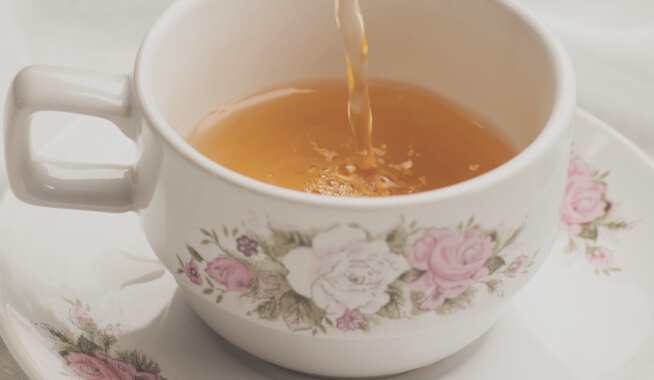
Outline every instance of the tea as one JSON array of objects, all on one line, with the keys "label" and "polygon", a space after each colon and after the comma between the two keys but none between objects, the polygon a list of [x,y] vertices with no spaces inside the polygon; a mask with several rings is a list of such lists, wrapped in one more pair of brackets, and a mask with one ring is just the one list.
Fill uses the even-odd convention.
[{"label": "tea", "polygon": [[214,111],[200,123],[188,140],[197,150],[221,165],[252,178],[282,187],[326,195],[355,196],[385,196],[422,192],[461,182],[487,172],[507,161],[516,154],[516,149],[494,126],[427,90],[404,83],[376,80],[369,83],[370,104],[375,123],[371,141],[374,149],[376,168],[361,169],[355,152],[357,143],[350,129],[347,109],[348,87],[344,80],[323,80],[291,83],[257,93]]},{"label": "tea", "polygon": [[349,121],[356,143],[356,153],[360,156],[357,163],[360,168],[376,168],[376,162],[371,139],[373,127],[367,76],[368,52],[368,46],[365,34],[363,16],[357,0],[335,0],[335,7],[336,23],[341,33],[346,55],[346,60],[349,97],[347,105]]}]

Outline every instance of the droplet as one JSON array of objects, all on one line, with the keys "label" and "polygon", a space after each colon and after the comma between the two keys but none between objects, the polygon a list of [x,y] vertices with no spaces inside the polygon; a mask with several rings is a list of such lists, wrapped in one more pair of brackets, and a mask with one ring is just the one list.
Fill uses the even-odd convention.
[{"label": "droplet", "polygon": [[390,188],[394,186],[395,185],[395,181],[394,181],[390,178],[386,176],[381,176],[378,178],[378,182],[381,187],[386,188]]}]

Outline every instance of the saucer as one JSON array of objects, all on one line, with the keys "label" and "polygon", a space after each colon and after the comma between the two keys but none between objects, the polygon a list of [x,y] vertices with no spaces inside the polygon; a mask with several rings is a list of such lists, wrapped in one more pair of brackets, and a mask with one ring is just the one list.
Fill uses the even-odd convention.
[{"label": "saucer", "polygon": [[[246,379],[305,380],[313,377],[291,372],[252,357],[220,338],[197,317],[182,297],[172,276],[162,268],[142,235],[136,214],[109,214],[40,208],[21,203],[8,191],[0,203],[0,334],[23,370],[33,379],[95,378],[83,373],[105,374],[103,378],[156,379]],[[462,351],[434,365],[388,379],[407,380],[428,379],[451,380],[486,379],[518,380],[615,379],[625,380],[654,379],[654,285],[651,235],[654,230],[654,167],[649,158],[618,133],[584,111],[577,110],[574,153],[571,163],[562,227],[553,252],[540,273],[515,298],[504,316],[488,333]],[[129,145],[108,128],[91,132],[76,121],[43,146],[42,154],[66,160],[127,161],[135,154]],[[102,141],[105,149],[78,149],[74,137]],[[512,271],[525,270],[518,265]]]}]

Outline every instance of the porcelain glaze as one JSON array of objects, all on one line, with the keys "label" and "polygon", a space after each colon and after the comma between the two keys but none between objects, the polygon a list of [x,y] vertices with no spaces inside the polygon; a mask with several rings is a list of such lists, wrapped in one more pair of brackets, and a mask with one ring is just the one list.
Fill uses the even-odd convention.
[{"label": "porcelain glaze", "polygon": [[[204,379],[227,378],[308,380],[314,378],[282,369],[259,360],[235,348],[212,332],[197,316],[181,296],[173,275],[166,273],[140,232],[136,214],[85,213],[29,206],[7,192],[0,203],[0,332],[14,355],[31,379],[54,380],[76,378],[69,362],[61,355],[59,338],[53,338],[45,325],[79,338],[84,332],[78,325],[91,331],[93,325],[118,340],[109,346],[105,363],[120,366],[116,361],[126,360],[125,370],[131,373],[132,361],[119,353],[136,351],[160,366],[159,376],[169,379]],[[607,276],[601,270],[604,264],[590,259],[583,244],[568,250],[571,233],[561,229],[552,253],[541,271],[514,299],[498,322],[487,334],[465,349],[434,365],[391,378],[395,380],[463,380],[482,378],[497,380],[604,380],[609,379],[642,380],[654,377],[654,366],[651,360],[654,351],[654,280],[650,274],[654,259],[648,252],[654,212],[649,196],[654,189],[654,165],[633,144],[588,114],[580,111],[575,119],[575,153],[593,172],[606,173],[604,199],[613,204],[608,221],[626,221],[631,227],[613,232],[599,221],[597,238],[588,242],[611,252],[612,267],[621,268]],[[76,121],[46,145],[42,153],[65,161],[80,156],[74,149],[89,124]],[[88,152],[84,157],[99,153],[108,158],[121,158],[128,144],[121,144],[120,136],[103,133],[99,137],[112,143],[101,152]],[[151,364],[146,369],[157,372]]]},{"label": "porcelain glaze", "polygon": [[[204,321],[235,345],[267,361],[303,372],[336,377],[379,376],[411,370],[437,361],[472,343],[498,319],[507,302],[540,268],[556,240],[570,149],[574,103],[574,80],[568,58],[550,34],[518,5],[504,1],[410,2],[378,0],[363,4],[371,48],[370,76],[407,81],[443,94],[500,126],[522,151],[517,157],[493,171],[469,181],[432,192],[384,199],[330,198],[278,188],[243,177],[213,163],[188,146],[181,138],[198,120],[216,106],[273,83],[311,77],[341,77],[344,73],[342,50],[333,21],[332,3],[299,0],[230,2],[178,1],[155,25],[140,49],[132,81],[128,77],[48,67],[30,67],[17,76],[7,108],[6,151],[10,186],[18,197],[33,204],[105,211],[138,211],[146,237],[164,266],[173,273],[183,294]],[[30,114],[42,110],[64,110],[106,117],[136,143],[137,161],[131,166],[60,165],[36,160],[27,148]],[[469,245],[476,247],[475,260],[456,256]],[[439,261],[437,251],[444,246],[455,256]],[[528,263],[532,269],[519,275],[514,270]],[[358,280],[375,282],[375,287],[361,287]],[[376,278],[359,276],[375,269]],[[466,49],[451,49],[452,41]],[[402,22],[411,18],[411,29]]]}]

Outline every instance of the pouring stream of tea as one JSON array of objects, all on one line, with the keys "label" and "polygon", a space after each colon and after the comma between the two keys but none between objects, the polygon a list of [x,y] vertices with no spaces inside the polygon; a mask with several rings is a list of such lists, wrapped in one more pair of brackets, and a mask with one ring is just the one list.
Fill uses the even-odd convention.
[{"label": "pouring stream of tea", "polygon": [[372,117],[368,85],[366,74],[368,61],[368,48],[365,35],[363,18],[358,0],[335,0],[336,23],[341,33],[346,52],[349,96],[348,109],[349,122],[355,137],[356,149],[359,157],[358,164],[363,169],[377,168],[372,142]]},{"label": "pouring stream of tea", "polygon": [[[475,119],[429,91],[410,85],[377,80],[369,84],[367,76],[368,50],[362,13],[357,0],[335,0],[335,17],[346,51],[348,98],[340,81],[313,81],[288,84],[241,99],[233,104],[222,107],[208,116],[188,139],[193,146],[208,157],[230,169],[260,181],[292,189],[330,196],[371,197],[409,194],[438,188],[462,181],[485,172],[508,160],[516,152]],[[373,147],[371,97],[376,117]],[[348,113],[343,112],[343,105],[347,102]],[[349,123],[352,131],[342,127]]]}]

